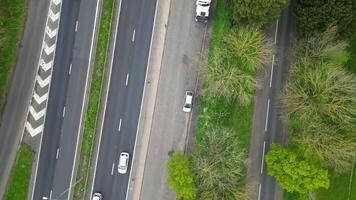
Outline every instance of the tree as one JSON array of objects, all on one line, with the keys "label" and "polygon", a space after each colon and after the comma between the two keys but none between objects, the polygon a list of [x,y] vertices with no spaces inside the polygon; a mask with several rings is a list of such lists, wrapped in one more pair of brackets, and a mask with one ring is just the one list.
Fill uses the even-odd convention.
[{"label": "tree", "polygon": [[282,9],[286,4],[288,0],[252,0],[254,1],[248,0],[228,0],[227,3],[229,11],[233,24],[238,24],[251,25],[256,27],[260,27],[266,25],[267,25],[277,19],[280,15]]},{"label": "tree", "polygon": [[236,133],[230,130],[222,129],[216,129],[204,136],[193,154],[193,167],[197,177],[197,184],[199,189],[198,194],[198,199],[215,199],[228,200],[243,199],[245,192],[249,188],[244,188],[244,178],[245,170],[246,152],[241,149],[238,138]]},{"label": "tree", "polygon": [[247,28],[232,29],[226,36],[221,47],[214,49],[214,53],[210,63],[209,63],[206,78],[208,85],[206,95],[209,97],[219,97],[223,96],[229,100],[233,100],[237,99],[240,104],[247,104],[251,101],[256,85],[255,75],[257,70],[264,64],[266,64],[273,52],[273,46],[271,42],[265,38],[262,33],[256,30],[252,30]]},{"label": "tree", "polygon": [[338,28],[338,32],[345,32],[355,20],[355,13],[353,10],[352,0],[299,0],[295,10],[297,25],[299,31],[301,35],[306,36],[317,32],[321,33],[326,30],[330,26],[335,24]]},{"label": "tree", "polygon": [[290,192],[297,192],[303,194],[309,193],[314,191],[320,188],[328,188],[329,184],[328,171],[319,167],[318,166],[307,161],[300,157],[295,153],[289,150],[281,148],[280,144],[271,144],[270,150],[266,156],[266,162],[268,169],[268,174],[275,177],[280,184],[282,188]]},{"label": "tree", "polygon": [[167,164],[167,167],[169,171],[168,174],[168,183],[169,185],[179,198],[183,198],[186,200],[194,200],[196,196],[197,188],[194,181],[195,177],[192,171],[191,171],[188,157],[183,154],[182,152],[178,151],[177,150],[170,158]]}]

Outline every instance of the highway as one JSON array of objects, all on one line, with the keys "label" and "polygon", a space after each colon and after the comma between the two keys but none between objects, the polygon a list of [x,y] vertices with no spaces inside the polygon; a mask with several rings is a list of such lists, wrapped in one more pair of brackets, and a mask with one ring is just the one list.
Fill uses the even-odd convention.
[{"label": "highway", "polygon": [[[82,117],[85,92],[87,85],[89,59],[91,58],[92,41],[97,4],[97,0],[87,0],[83,1],[75,0],[63,0],[62,4],[62,8],[55,59],[46,118],[40,151],[39,163],[35,173],[37,173],[32,199],[39,200],[45,197],[55,199],[68,199],[72,186],[75,155],[77,148],[78,138]],[[75,36],[80,34],[80,38]]]},{"label": "highway", "polygon": [[[137,130],[139,116],[140,112],[149,55],[151,39],[156,8],[156,0],[122,0],[119,9],[119,18],[118,25],[115,36],[115,42],[112,66],[110,66],[109,85],[104,112],[103,126],[101,132],[99,148],[94,176],[93,192],[101,192],[105,199],[109,199],[122,200],[126,198],[126,194]],[[123,151],[130,153],[131,158],[129,164],[129,169],[128,173],[124,175],[118,174],[117,167],[119,154]]]}]

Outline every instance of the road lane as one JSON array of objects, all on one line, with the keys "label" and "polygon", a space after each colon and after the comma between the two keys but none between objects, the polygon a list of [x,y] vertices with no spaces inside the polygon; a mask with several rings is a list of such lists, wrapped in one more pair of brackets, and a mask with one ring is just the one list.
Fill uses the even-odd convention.
[{"label": "road lane", "polygon": [[[61,21],[58,38],[54,69],[46,121],[43,137],[37,177],[33,199],[35,200],[40,199],[44,196],[49,197],[49,195],[56,199],[67,199],[71,185],[77,143],[81,122],[81,114],[87,82],[89,66],[89,58],[91,54],[93,32],[97,5],[97,0],[91,0],[81,1],[79,0],[63,0]],[[75,36],[80,34],[80,38]]]},{"label": "road lane", "polygon": [[[145,81],[146,70],[155,11],[156,0],[122,0],[121,5],[117,36],[115,49],[108,94],[101,140],[94,182],[94,192],[100,191],[106,199],[125,199],[129,175],[130,172],[124,175],[118,174],[117,169],[119,153],[123,151],[130,152],[131,159],[135,141],[138,119],[139,115],[143,89]],[[113,175],[111,175],[113,162],[115,164]],[[129,170],[131,165],[131,160],[130,158]]]}]

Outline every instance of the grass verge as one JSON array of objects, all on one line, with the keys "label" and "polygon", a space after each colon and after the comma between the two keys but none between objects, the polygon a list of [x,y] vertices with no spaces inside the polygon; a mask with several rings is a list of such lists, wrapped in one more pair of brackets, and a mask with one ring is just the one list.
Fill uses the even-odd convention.
[{"label": "grass verge", "polygon": [[94,66],[89,97],[89,101],[88,106],[85,117],[84,132],[81,147],[80,157],[76,179],[76,184],[74,190],[74,199],[84,199],[88,180],[88,176],[90,171],[90,162],[92,158],[92,152],[94,141],[98,115],[100,106],[100,100],[105,69],[108,48],[111,30],[111,24],[113,16],[115,5],[114,7],[115,0],[103,0],[102,10],[98,40]]},{"label": "grass verge", "polygon": [[6,192],[4,196],[4,200],[26,200],[27,198],[32,168],[32,166],[34,159],[34,152],[26,145],[21,145],[21,146],[18,152],[14,168],[13,169],[9,182],[7,186]]},{"label": "grass verge", "polygon": [[10,75],[12,71],[12,68],[16,61],[17,51],[17,47],[21,39],[25,23],[27,8],[27,0],[1,0],[0,3],[0,108],[2,108],[5,102],[6,90],[9,80]]}]

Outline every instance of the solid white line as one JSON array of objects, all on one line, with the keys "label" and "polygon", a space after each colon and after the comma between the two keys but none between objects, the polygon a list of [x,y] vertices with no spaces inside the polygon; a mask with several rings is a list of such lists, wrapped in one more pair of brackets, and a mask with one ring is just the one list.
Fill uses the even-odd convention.
[{"label": "solid white line", "polygon": [[76,22],[75,28],[75,32],[77,32],[78,28],[78,19]]},{"label": "solid white line", "polygon": [[267,131],[268,123],[269,111],[270,103],[270,99],[268,99],[267,106],[266,116],[265,127],[265,131]]},{"label": "solid white line", "polygon": [[132,42],[134,42],[135,38],[135,30],[134,28],[132,38]]},{"label": "solid white line", "polygon": [[49,199],[51,200],[52,199],[52,195],[53,191],[51,189]]},{"label": "solid white line", "polygon": [[277,39],[278,30],[279,20],[277,20],[276,24],[275,35],[274,42],[276,45]]},{"label": "solid white line", "polygon": [[270,74],[271,72],[270,77],[270,81],[269,86],[271,89],[272,84],[274,69],[274,65],[275,57],[273,54],[272,59],[271,71]]},{"label": "solid white line", "polygon": [[260,200],[261,194],[261,184],[259,184],[258,196],[258,200]]},{"label": "solid white line", "polygon": [[[139,131],[139,125],[141,120],[141,116],[142,112],[143,104],[145,97],[146,84],[145,84],[144,85],[141,102],[139,117],[137,125],[135,140],[134,147],[133,151],[132,162],[129,173],[128,185],[127,186],[126,196],[125,200],[127,200],[128,196],[129,188],[130,188],[131,176],[132,169],[134,164],[134,160],[136,151],[137,140]],[[150,66],[149,63],[151,56],[152,45],[153,37],[155,30],[155,24],[156,20],[157,12],[158,5],[160,0],[157,0],[156,2],[154,19],[153,22],[153,26],[151,35],[150,48],[148,57],[147,61],[147,66],[145,78],[145,82],[146,83],[147,78]]]},{"label": "solid white line", "polygon": [[62,113],[62,117],[64,118],[66,110],[66,107],[64,105]]},{"label": "solid white line", "polygon": [[[79,142],[79,133],[81,130],[84,112],[84,107],[86,100],[86,95],[85,95],[87,90],[90,71],[89,69],[90,67],[93,51],[93,47],[94,43],[96,28],[98,16],[98,11],[100,0],[97,0],[95,15],[93,30],[90,49],[88,61],[88,67],[87,71],[86,80],[84,91],[84,97],[82,103],[81,113],[80,120],[78,128],[78,133],[75,151],[74,160],[71,177],[69,188],[72,188],[73,178],[74,178],[74,174],[77,158]],[[69,189],[67,199],[69,200],[70,196],[71,198],[71,193],[72,189]]]},{"label": "solid white line", "polygon": [[265,152],[265,148],[266,142],[264,141],[263,147],[263,151],[261,163],[261,175],[263,173],[264,163]]},{"label": "solid white line", "polygon": [[128,85],[129,75],[130,74],[127,74],[126,79],[126,84],[125,82],[126,86]]},{"label": "solid white line", "polygon": [[59,148],[57,148],[56,157],[57,160],[59,156]]},{"label": "solid white line", "polygon": [[[36,164],[36,167],[34,176],[34,180],[33,184],[34,186],[36,185],[38,169],[40,154],[41,154],[41,150],[43,137],[43,133],[42,132],[40,139],[39,151],[38,156],[38,160]],[[45,25],[45,29],[47,27],[49,19],[49,14],[52,4],[52,0],[49,4],[48,10],[47,17]],[[44,43],[46,32],[45,30],[44,33],[42,40],[42,43],[40,56],[39,58],[43,57],[42,56],[42,50],[44,46]],[[32,187],[32,191],[31,200],[33,200],[34,195],[35,187]],[[59,13],[61,13],[62,7],[62,3],[60,3],[60,6]],[[46,120],[46,115],[45,113],[43,124],[45,124]],[[53,56],[53,61],[54,59],[56,54],[56,50],[55,49]],[[50,92],[51,88],[51,84],[49,84],[48,93]],[[58,39],[58,35],[57,35],[55,40],[55,44],[57,43]],[[58,26],[59,27],[61,19],[59,17]],[[48,105],[48,99],[46,102],[46,109]],[[32,92],[34,91],[35,85],[34,83],[33,87]],[[52,68],[51,75],[52,77],[53,70]],[[37,71],[39,67],[39,63],[37,69]],[[24,128],[25,130],[25,125]],[[23,133],[22,136],[23,138]],[[21,140],[22,142],[22,137]],[[23,132],[24,134],[24,131]]]},{"label": "solid white line", "polygon": [[[103,126],[105,120],[105,116],[107,104],[108,94],[110,87],[111,78],[112,68],[116,44],[118,27],[119,19],[120,18],[121,6],[122,2],[120,1],[119,9],[118,11],[118,15],[115,27],[114,40],[113,50],[111,58],[111,62],[109,72],[108,84],[108,88],[106,92],[104,102],[103,100],[104,108],[103,115],[103,119],[101,122],[101,127],[99,133],[99,139],[98,150],[95,156],[94,166],[94,170],[92,183],[93,183],[95,183],[97,166],[99,153],[100,152],[101,140],[102,136]],[[90,189],[90,194],[93,194],[94,184],[92,184],[91,191]]]},{"label": "solid white line", "polygon": [[121,131],[122,119],[120,118],[118,130],[120,132]]},{"label": "solid white line", "polygon": [[72,64],[70,64],[69,73],[70,76],[72,69]]},{"label": "solid white line", "polygon": [[114,170],[115,164],[114,161],[112,165],[111,175],[115,174],[114,173]]}]

